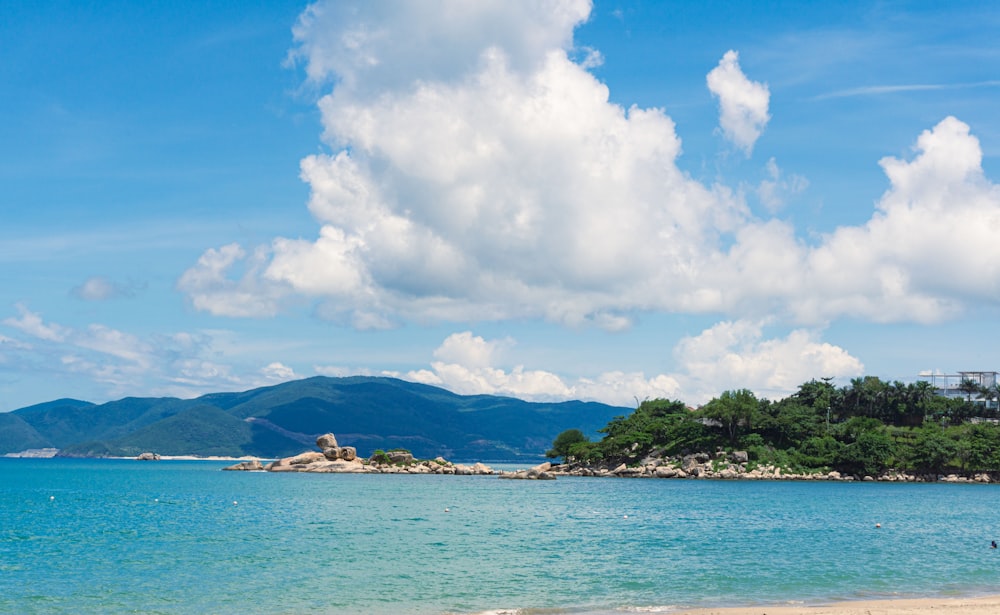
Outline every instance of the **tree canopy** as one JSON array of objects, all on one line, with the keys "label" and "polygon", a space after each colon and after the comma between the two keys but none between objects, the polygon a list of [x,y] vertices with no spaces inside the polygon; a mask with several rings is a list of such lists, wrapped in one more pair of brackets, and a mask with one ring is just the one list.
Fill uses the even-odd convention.
[{"label": "tree canopy", "polygon": [[860,475],[873,475],[892,469],[926,473],[1000,471],[1000,420],[991,404],[974,403],[973,399],[998,399],[1000,388],[974,388],[967,382],[965,399],[940,397],[928,382],[887,382],[873,376],[851,379],[849,386],[837,387],[827,378],[803,383],[794,394],[778,401],[759,399],[748,389],[725,391],[696,410],[677,400],[645,400],[628,416],[616,416],[600,431],[603,439],[592,443],[578,429],[560,433],[548,455],[574,461],[636,462],[649,455],[672,456],[720,450],[747,450],[751,464],[773,464],[799,471],[837,471]]}]

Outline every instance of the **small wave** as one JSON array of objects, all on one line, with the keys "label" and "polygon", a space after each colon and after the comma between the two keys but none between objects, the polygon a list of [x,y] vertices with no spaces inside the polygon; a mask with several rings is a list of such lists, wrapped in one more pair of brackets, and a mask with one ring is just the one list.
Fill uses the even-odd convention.
[{"label": "small wave", "polygon": [[[462,615],[558,615],[576,613],[581,615],[585,615],[583,612],[564,609],[562,608],[516,608],[514,609],[494,609],[474,612]],[[444,615],[460,615],[456,613],[447,613]]]}]

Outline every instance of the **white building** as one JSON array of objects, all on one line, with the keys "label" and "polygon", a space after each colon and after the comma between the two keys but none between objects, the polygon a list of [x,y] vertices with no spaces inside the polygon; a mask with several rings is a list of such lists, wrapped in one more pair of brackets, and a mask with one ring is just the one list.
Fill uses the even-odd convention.
[{"label": "white building", "polygon": [[968,382],[974,383],[982,390],[997,390],[996,386],[1000,380],[1000,374],[996,371],[962,371],[955,374],[921,374],[917,379],[929,382],[934,388],[936,394],[951,398],[969,399],[970,395],[972,403],[977,403],[991,409],[996,408],[1000,400],[983,397],[980,392],[968,392],[962,384]]}]

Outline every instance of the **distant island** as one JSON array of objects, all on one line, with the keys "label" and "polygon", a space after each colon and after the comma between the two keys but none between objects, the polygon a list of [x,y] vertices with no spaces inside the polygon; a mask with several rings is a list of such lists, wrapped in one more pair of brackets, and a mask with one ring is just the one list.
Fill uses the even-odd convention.
[{"label": "distant island", "polygon": [[193,399],[131,397],[102,404],[70,399],[61,399],[0,414],[0,456],[135,457],[147,451],[166,456],[282,458],[295,455],[312,446],[318,436],[336,428],[340,443],[366,451],[404,449],[421,459],[445,458],[460,461],[540,463],[555,437],[567,428],[580,428],[593,435],[613,417],[630,409],[592,402],[535,403],[507,397],[485,395],[461,396],[437,387],[384,377],[315,377],[242,392],[209,394]]}]

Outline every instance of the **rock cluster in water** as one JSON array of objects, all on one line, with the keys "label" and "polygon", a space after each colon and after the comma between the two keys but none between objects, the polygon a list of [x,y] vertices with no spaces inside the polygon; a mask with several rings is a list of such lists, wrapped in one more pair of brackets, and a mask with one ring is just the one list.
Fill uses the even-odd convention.
[{"label": "rock cluster in water", "polygon": [[504,479],[544,480],[554,480],[557,475],[550,471],[553,467],[552,463],[546,462],[526,470],[520,470],[513,472],[500,473],[499,478]]},{"label": "rock cluster in water", "polygon": [[292,457],[283,458],[264,465],[257,460],[245,461],[223,469],[231,470],[282,472],[350,473],[415,474],[482,475],[495,474],[492,469],[481,463],[470,465],[454,464],[440,457],[433,460],[417,460],[407,451],[391,451],[366,460],[359,458],[355,447],[340,447],[333,433],[328,433],[318,437],[316,443],[320,451],[308,451]]}]

